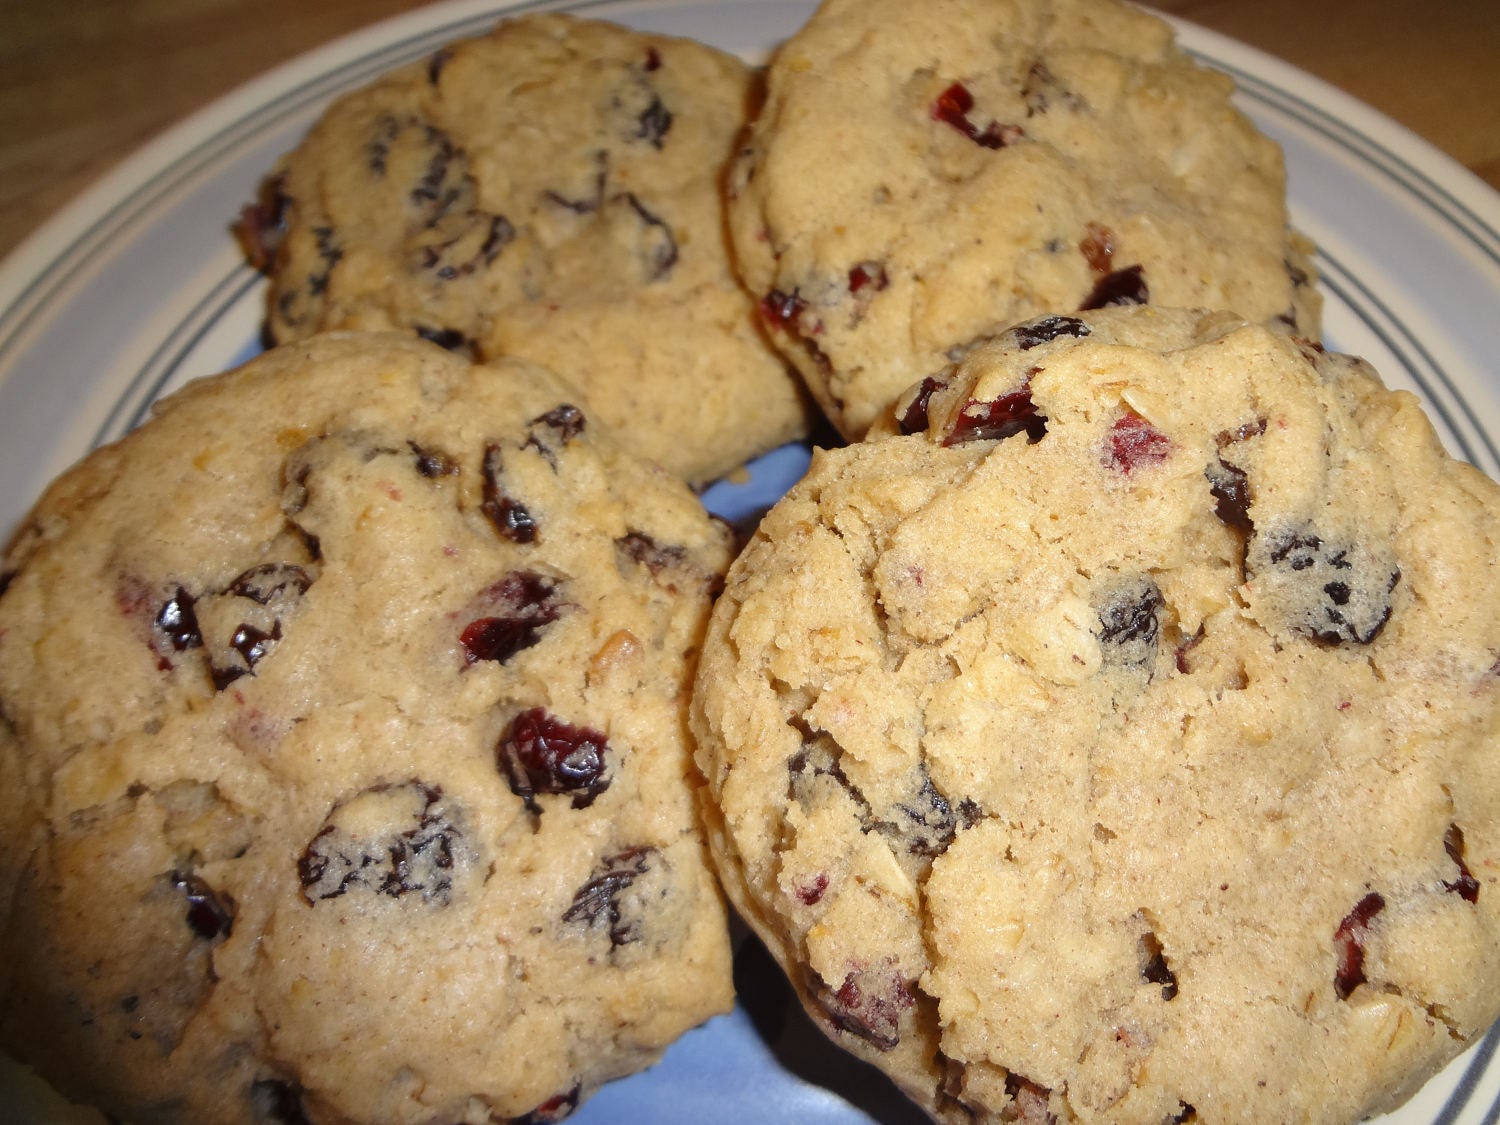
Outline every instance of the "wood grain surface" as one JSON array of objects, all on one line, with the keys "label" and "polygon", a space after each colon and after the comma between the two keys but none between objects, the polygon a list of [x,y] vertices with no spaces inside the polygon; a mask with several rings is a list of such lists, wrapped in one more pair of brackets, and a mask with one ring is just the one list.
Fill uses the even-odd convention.
[{"label": "wood grain surface", "polygon": [[[348,32],[423,4],[407,0],[4,0],[0,5],[0,256],[132,150],[193,111],[269,68]],[[1500,189],[1500,2],[1493,0],[1161,0],[1154,6],[1271,53],[1348,91],[1427,139]]]}]

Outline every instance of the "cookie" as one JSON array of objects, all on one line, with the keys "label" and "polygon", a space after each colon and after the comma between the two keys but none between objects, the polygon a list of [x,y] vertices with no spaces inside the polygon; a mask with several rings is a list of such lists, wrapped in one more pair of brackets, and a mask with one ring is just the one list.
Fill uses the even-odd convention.
[{"label": "cookie", "polygon": [[1228,315],[1146,307],[1041,318],[971,345],[951,367],[901,398],[902,434],[817,454],[808,476],[775,506],[733,568],[714,612],[694,688],[693,727],[709,805],[711,846],[726,888],[832,1039],[885,1070],[940,1121],[1346,1123],[1393,1107],[1493,1021],[1500,1003],[1500,610],[1489,595],[1500,567],[1500,488],[1473,468],[1448,458],[1412,395],[1385,390],[1367,366]]},{"label": "cookie", "polygon": [[1194,64],[1176,45],[1167,23],[1116,0],[943,0],[918,6],[899,0],[827,0],[778,53],[769,69],[767,99],[731,175],[730,221],[739,267],[777,344],[802,373],[821,406],[846,437],[854,440],[909,383],[942,367],[949,347],[1037,315],[1136,303],[1227,309],[1317,339],[1319,305],[1306,241],[1288,232],[1281,151],[1232,106],[1230,78]]},{"label": "cookie", "polygon": [[516,359],[486,370],[404,335],[336,334],[281,348],[172,396],[141,429],[88,457],[49,488],[4,555],[0,619],[0,774],[5,780],[0,1038],[68,1094],[132,1121],[426,1123],[558,1120],[603,1082],[649,1065],[676,1036],[732,1003],[727,916],[701,840],[685,726],[687,675],[728,556],[727,534],[677,477],[621,449],[558,378]]},{"label": "cookie", "polygon": [[805,393],[757,325],[752,303],[730,271],[720,183],[753,92],[753,72],[738,59],[697,43],[558,14],[537,14],[502,22],[490,35],[456,42],[334,103],[267,183],[262,204],[249,209],[241,229],[253,258],[269,275],[268,334],[284,343],[325,329],[399,329],[480,358],[516,354],[568,375],[630,446],[695,483],[713,480],[758,454],[803,435],[808,420]]}]

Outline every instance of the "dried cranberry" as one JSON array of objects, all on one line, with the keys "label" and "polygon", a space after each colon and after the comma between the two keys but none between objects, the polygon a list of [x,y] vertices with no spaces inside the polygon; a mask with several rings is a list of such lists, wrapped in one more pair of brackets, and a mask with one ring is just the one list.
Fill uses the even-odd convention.
[{"label": "dried cranberry", "polygon": [[541,628],[559,619],[561,609],[556,596],[556,581],[531,571],[516,571],[507,575],[486,592],[483,599],[486,604],[493,604],[500,612],[473,620],[461,632],[460,641],[468,666],[486,659],[502,663],[541,640]]},{"label": "dried cranberry", "polygon": [[1336,961],[1334,983],[1337,995],[1342,999],[1347,999],[1354,989],[1367,980],[1363,970],[1364,956],[1364,943],[1371,921],[1385,907],[1385,899],[1377,892],[1371,892],[1363,897],[1340,923],[1334,935]]},{"label": "dried cranberry", "polygon": [[1099,309],[1112,306],[1141,305],[1149,303],[1149,292],[1141,265],[1135,265],[1107,274],[1099,280],[1079,307],[1081,311]]},{"label": "dried cranberry", "polygon": [[914,1005],[914,996],[909,984],[901,977],[894,963],[888,962],[878,966],[859,967],[848,973],[836,991],[815,977],[815,998],[835,1027],[863,1039],[882,1051],[891,1051],[899,1044],[901,1014]]},{"label": "dried cranberry", "polygon": [[1023,351],[1031,349],[1064,336],[1082,338],[1090,335],[1091,331],[1086,323],[1076,318],[1056,315],[1044,317],[1018,325],[1013,330],[1018,348]]},{"label": "dried cranberry", "polygon": [[818,903],[826,892],[828,885],[828,876],[823,873],[818,873],[813,879],[797,888],[796,893],[797,898],[804,904],[810,906]]},{"label": "dried cranberry", "polygon": [[1456,823],[1450,825],[1445,833],[1444,842],[1445,851],[1454,864],[1458,867],[1459,874],[1457,879],[1443,884],[1445,890],[1457,894],[1469,903],[1476,903],[1479,893],[1480,885],[1467,866],[1464,857],[1465,849],[1463,832]]},{"label": "dried cranberry", "polygon": [[653,577],[660,575],[663,571],[683,566],[686,558],[686,548],[676,545],[662,546],[649,536],[637,531],[631,531],[615,541],[617,548],[630,559],[646,567]]},{"label": "dried cranberry", "polygon": [[658,858],[657,849],[640,845],[603,858],[588,880],[575,894],[571,904],[562,917],[564,922],[581,923],[588,927],[607,923],[609,941],[614,948],[639,940],[641,924],[640,918],[628,917],[620,901],[621,894],[640,878]]},{"label": "dried cranberry", "polygon": [[1110,430],[1106,460],[1110,468],[1127,475],[1139,468],[1160,464],[1170,456],[1173,444],[1168,437],[1158,431],[1144,418],[1128,409],[1113,425]]},{"label": "dried cranberry", "polygon": [[185,921],[200,938],[207,940],[231,936],[234,918],[234,902],[228,895],[222,895],[202,879],[191,873],[174,872],[169,876],[173,886],[187,897],[188,906]]},{"label": "dried cranberry", "polygon": [[456,476],[459,472],[459,466],[456,460],[442,452],[428,449],[413,441],[408,441],[408,447],[415,457],[415,467],[421,476],[432,479],[448,476]]},{"label": "dried cranberry", "polygon": [[201,631],[196,617],[194,597],[186,591],[184,587],[178,585],[173,596],[164,603],[156,615],[154,623],[157,630],[164,635],[174,650],[179,652],[201,647],[203,642]]},{"label": "dried cranberry", "polygon": [[571,1090],[550,1097],[532,1110],[518,1118],[512,1119],[509,1125],[555,1125],[569,1116],[577,1107],[581,1093],[580,1087],[576,1085]]},{"label": "dried cranberry", "polygon": [[883,264],[873,261],[864,261],[850,268],[848,275],[848,286],[851,294],[859,294],[863,291],[879,292],[887,288],[889,283]]},{"label": "dried cranberry", "polygon": [[763,319],[775,327],[794,333],[798,332],[798,321],[808,305],[796,289],[789,293],[779,290],[773,290],[761,299],[759,307]]},{"label": "dried cranberry", "polygon": [[1003,125],[993,120],[981,130],[968,116],[974,105],[972,93],[960,82],[955,82],[942,92],[934,102],[931,112],[933,118],[948,124],[982,147],[993,149],[999,149],[1020,139],[1025,131],[1018,125]]},{"label": "dried cranberry", "polygon": [[501,536],[515,543],[528,544],[537,540],[539,529],[536,521],[526,507],[505,493],[501,485],[503,466],[503,452],[498,444],[489,444],[482,463],[483,494],[481,509]]},{"label": "dried cranberry", "polygon": [[1032,445],[1045,436],[1047,419],[1033,403],[1029,385],[1024,385],[1019,389],[989,401],[970,400],[954,420],[942,444],[949,447],[984,440],[1001,440],[1024,432]]},{"label": "dried cranberry", "polygon": [[648,72],[652,72],[658,70],[662,64],[662,59],[659,51],[654,45],[647,48],[644,69]]},{"label": "dried cranberry", "polygon": [[502,737],[497,748],[497,760],[513,791],[531,807],[535,807],[535,794],[571,795],[574,809],[587,808],[609,785],[606,757],[609,750],[606,735],[592,729],[566,723],[537,706],[519,714]]},{"label": "dried cranberry", "polygon": [[583,432],[586,426],[586,416],[578,407],[569,403],[563,403],[533,420],[531,426],[544,425],[555,431],[562,443],[566,444]]},{"label": "dried cranberry", "polygon": [[947,383],[929,375],[922,381],[915,396],[898,421],[900,432],[905,435],[925,431],[929,423],[929,410],[931,398],[938,391],[947,387]]}]

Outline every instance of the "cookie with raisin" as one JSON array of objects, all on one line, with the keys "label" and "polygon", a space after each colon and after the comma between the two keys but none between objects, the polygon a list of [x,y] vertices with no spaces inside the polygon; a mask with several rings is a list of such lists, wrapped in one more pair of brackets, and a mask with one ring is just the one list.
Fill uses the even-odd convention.
[{"label": "cookie with raisin", "polygon": [[970,343],[950,365],[900,398],[898,433],[816,455],[810,473],[774,507],[731,570],[699,662],[692,714],[716,860],[728,894],[782,964],[809,1012],[835,1041],[888,1072],[942,1122],[1351,1122],[1392,1108],[1486,1029],[1500,1008],[1500,609],[1489,594],[1500,566],[1500,486],[1445,452],[1413,395],[1386,390],[1369,367],[1227,314],[1143,307],[1044,317]]},{"label": "cookie with raisin", "polygon": [[680,1034],[731,1004],[727,915],[703,845],[685,728],[688,675],[729,554],[729,535],[675,475],[621,448],[564,381],[520,359],[485,369],[403,334],[334,333],[283,347],[171,396],[138,431],[88,456],[51,486],[16,533],[0,566],[0,771],[11,792],[0,818],[0,1039],[66,1093],[124,1119],[185,1123],[555,1121],[606,1081],[646,1067]]},{"label": "cookie with raisin", "polygon": [[325,329],[400,329],[478,358],[517,355],[569,374],[623,441],[696,484],[716,479],[754,456],[805,434],[808,409],[800,382],[770,346],[730,268],[720,183],[754,90],[752,70],[737,58],[697,43],[561,14],[531,14],[503,21],[488,35],[454,42],[337,100],[273,173],[240,227],[253,257],[269,275],[268,330],[282,343]]},{"label": "cookie with raisin", "polygon": [[802,29],[780,48],[769,69],[767,99],[731,172],[729,214],[739,269],[775,342],[802,373],[821,406],[844,436],[855,440],[911,381],[942,366],[951,346],[1037,315],[1138,303],[1228,309],[1310,339],[1319,336],[1319,306],[1307,242],[1288,229],[1282,152],[1231,104],[1232,80],[1191,61],[1162,20],[1116,0],[947,0],[917,5],[898,0],[826,0]]}]

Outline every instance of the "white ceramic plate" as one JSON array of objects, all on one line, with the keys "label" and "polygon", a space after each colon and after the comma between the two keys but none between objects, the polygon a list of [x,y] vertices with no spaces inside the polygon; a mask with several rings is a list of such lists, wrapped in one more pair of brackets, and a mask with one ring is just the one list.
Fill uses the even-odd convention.
[{"label": "white ceramic plate", "polygon": [[[0,534],[7,534],[48,480],[96,444],[118,437],[141,420],[151,401],[196,376],[220,371],[258,352],[263,284],[241,260],[229,226],[278,156],[293,145],[331,97],[457,37],[480,33],[503,11],[561,9],[703,40],[755,59],[801,24],[814,0],[583,0],[505,4],[494,0],[449,0],[367,29],[279,68],[193,117],[143,150],[40,230],[0,267]],[[1204,61],[1235,76],[1243,108],[1286,150],[1293,220],[1319,243],[1329,345],[1368,357],[1390,383],[1419,393],[1453,452],[1497,476],[1500,468],[1500,196],[1449,158],[1356,101],[1291,67],[1209,32],[1179,23],[1181,42]],[[740,1007],[679,1040],[658,1067],[603,1090],[574,1115],[578,1124],[701,1122],[915,1123],[923,1120],[881,1076],[842,1055],[801,1015],[765,954],[746,940],[739,959]],[[1499,1030],[1471,1048],[1386,1123],[1395,1125],[1490,1125],[1500,1119],[1500,1063],[1494,1062]],[[19,1067],[0,1067],[0,1119],[24,1125],[100,1122],[98,1115],[69,1108]],[[721,510],[752,508],[784,489],[806,461],[795,447],[761,465],[751,488],[716,486],[707,499]]]}]

